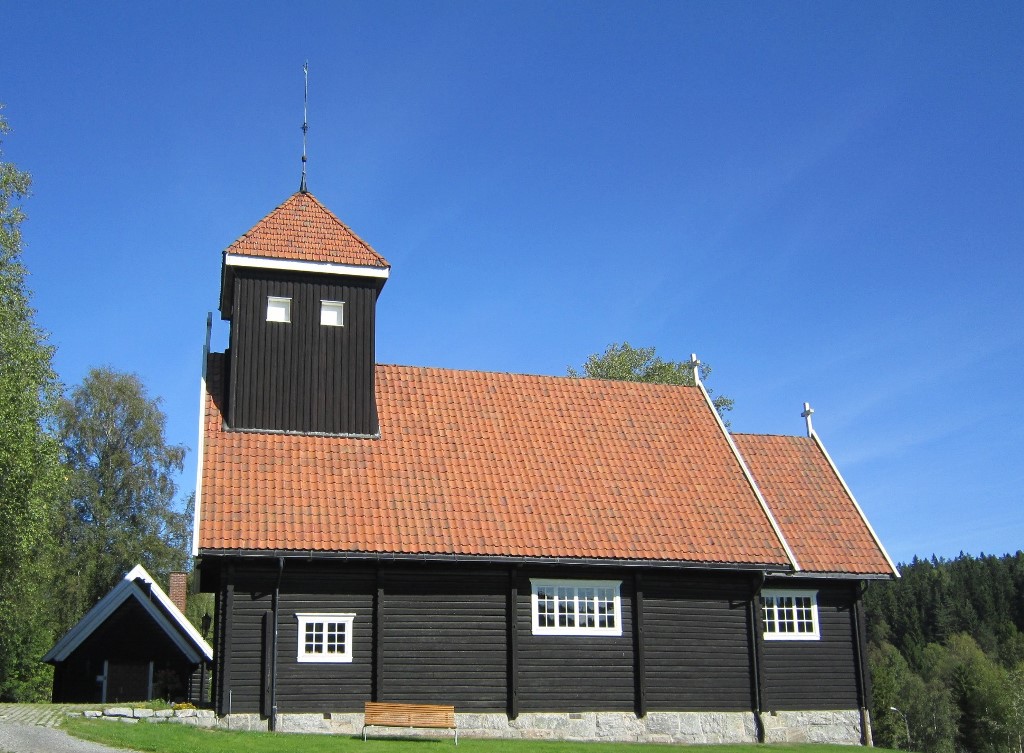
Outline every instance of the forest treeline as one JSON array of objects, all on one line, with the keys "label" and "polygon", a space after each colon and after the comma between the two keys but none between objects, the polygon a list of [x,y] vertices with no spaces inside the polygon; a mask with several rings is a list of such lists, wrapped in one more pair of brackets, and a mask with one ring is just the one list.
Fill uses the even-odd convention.
[{"label": "forest treeline", "polygon": [[901,580],[870,585],[865,596],[869,638],[869,654],[873,686],[872,715],[875,745],[933,753],[1022,753],[1024,749],[1024,551],[1012,555],[975,557],[961,553],[956,559],[917,559],[900,566]]}]

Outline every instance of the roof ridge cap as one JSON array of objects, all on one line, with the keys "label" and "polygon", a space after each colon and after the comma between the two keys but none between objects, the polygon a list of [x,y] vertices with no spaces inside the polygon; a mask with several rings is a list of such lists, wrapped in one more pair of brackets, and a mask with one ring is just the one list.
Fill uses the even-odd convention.
[{"label": "roof ridge cap", "polygon": [[416,370],[436,371],[457,373],[536,378],[585,383],[624,384],[636,385],[645,388],[667,388],[696,389],[695,385],[683,385],[626,380],[604,379],[599,379],[587,377],[574,377],[566,375],[556,375],[509,371],[502,371],[491,369],[462,369],[449,367],[391,363],[375,363],[376,367]]},{"label": "roof ridge cap", "polygon": [[802,440],[807,440],[810,438],[802,435],[795,435],[772,432],[731,432],[733,436],[748,437],[754,437],[765,438],[769,437]]}]

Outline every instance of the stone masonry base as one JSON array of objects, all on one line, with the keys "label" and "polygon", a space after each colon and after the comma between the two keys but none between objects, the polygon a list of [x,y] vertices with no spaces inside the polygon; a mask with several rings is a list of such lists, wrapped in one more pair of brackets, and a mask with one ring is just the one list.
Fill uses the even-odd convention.
[{"label": "stone masonry base", "polygon": [[[511,721],[504,714],[458,713],[456,717],[460,737],[547,740],[604,741],[703,744],[757,742],[755,715],[749,712],[650,712],[643,718],[620,712],[588,712],[584,713],[526,713]],[[770,712],[760,714],[766,743],[791,742],[835,743],[856,745],[861,743],[861,717],[857,710]],[[129,722],[163,722],[242,730],[267,730],[268,721],[256,714],[234,714],[218,718],[210,711],[155,712],[141,709],[110,708],[102,712],[85,712],[85,715]],[[279,732],[362,735],[363,714],[359,713],[300,714],[279,713],[277,728]],[[436,730],[370,727],[367,736],[442,737],[452,733]]]}]

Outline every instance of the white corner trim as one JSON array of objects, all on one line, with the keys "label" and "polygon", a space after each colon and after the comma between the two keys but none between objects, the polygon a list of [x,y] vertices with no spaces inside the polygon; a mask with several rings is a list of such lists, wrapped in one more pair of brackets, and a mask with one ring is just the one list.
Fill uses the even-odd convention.
[{"label": "white corner trim", "polygon": [[231,266],[278,270],[283,271],[306,272],[387,279],[390,272],[390,267],[380,267],[284,259],[274,259],[262,257],[255,257],[226,253],[224,259],[224,267]]},{"label": "white corner trim", "polygon": [[896,578],[902,578],[900,573],[865,514],[824,445],[815,431],[811,430],[810,435],[823,455],[842,486],[879,549]]},{"label": "white corner trim", "polygon": [[200,380],[199,399],[199,421],[195,494],[193,514],[193,524],[191,548],[191,557],[198,557],[198,551],[203,472],[206,413],[206,396],[207,390],[205,357],[204,360],[203,373]]},{"label": "white corner trim", "polygon": [[784,550],[794,571],[798,572],[802,570],[781,529],[756,481],[724,423],[706,389],[701,381],[697,380],[696,384],[704,398],[707,405],[715,419],[732,452],[757,499],[772,528]]},{"label": "white corner trim", "polygon": [[127,578],[138,570],[139,574],[135,577],[140,577],[150,585],[153,593],[164,607],[178,623],[185,633],[196,643],[207,659],[212,660],[213,656],[212,648],[167,595],[159,585],[155,583],[142,566],[138,565],[124,578]]}]

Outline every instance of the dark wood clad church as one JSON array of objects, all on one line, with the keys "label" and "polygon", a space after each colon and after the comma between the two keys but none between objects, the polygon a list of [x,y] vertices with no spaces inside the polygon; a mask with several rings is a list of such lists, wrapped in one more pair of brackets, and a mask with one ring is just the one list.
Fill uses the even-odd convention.
[{"label": "dark wood clad church", "polygon": [[352,732],[367,700],[455,705],[462,735],[700,742],[775,740],[867,741],[869,693],[861,596],[866,581],[899,575],[807,418],[805,437],[730,434],[700,383],[687,387],[375,364],[375,305],[391,270],[387,262],[312,196],[300,190],[224,252],[220,309],[231,328],[228,351],[208,354],[204,369],[194,551],[203,589],[216,593],[214,689],[215,710],[244,726]]}]

